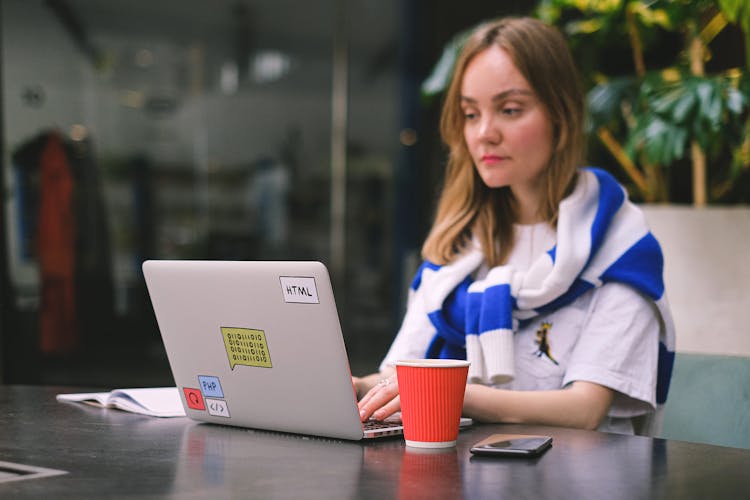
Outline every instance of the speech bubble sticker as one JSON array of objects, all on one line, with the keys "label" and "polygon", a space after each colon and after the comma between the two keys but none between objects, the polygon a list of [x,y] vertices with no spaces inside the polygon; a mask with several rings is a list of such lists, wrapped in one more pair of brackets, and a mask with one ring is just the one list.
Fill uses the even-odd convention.
[{"label": "speech bubble sticker", "polygon": [[236,365],[241,365],[257,367],[272,368],[271,360],[265,335],[263,330],[229,327],[221,327],[222,335],[231,370],[234,370]]}]

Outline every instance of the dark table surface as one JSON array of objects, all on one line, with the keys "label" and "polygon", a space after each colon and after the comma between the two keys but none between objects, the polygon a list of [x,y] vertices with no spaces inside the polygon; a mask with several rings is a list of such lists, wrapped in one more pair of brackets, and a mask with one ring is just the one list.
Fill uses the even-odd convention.
[{"label": "dark table surface", "polygon": [[[460,432],[457,447],[437,452],[421,452],[406,447],[400,437],[366,443],[315,438],[194,423],[186,418],[160,419],[54,400],[57,392],[82,392],[78,389],[28,386],[0,386],[0,461],[59,470],[67,474],[0,483],[0,498],[328,498],[513,498],[595,498],[618,499],[657,498],[746,498],[750,491],[750,450],[559,428],[521,425],[476,425]],[[469,451],[472,444],[493,433],[547,434],[554,438],[553,447],[537,459],[473,457]]]}]

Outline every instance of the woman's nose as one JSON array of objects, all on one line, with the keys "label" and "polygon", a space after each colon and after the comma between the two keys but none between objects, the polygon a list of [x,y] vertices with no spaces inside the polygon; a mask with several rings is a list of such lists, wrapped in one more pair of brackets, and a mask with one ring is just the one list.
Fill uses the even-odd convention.
[{"label": "woman's nose", "polygon": [[490,117],[484,118],[480,124],[479,131],[480,139],[491,142],[499,142],[501,139],[501,134],[497,124],[491,115]]}]

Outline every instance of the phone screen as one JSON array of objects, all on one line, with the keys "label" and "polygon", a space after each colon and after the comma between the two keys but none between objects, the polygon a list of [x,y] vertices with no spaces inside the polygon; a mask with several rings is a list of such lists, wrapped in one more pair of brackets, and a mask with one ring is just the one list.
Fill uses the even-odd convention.
[{"label": "phone screen", "polygon": [[523,436],[493,435],[477,444],[469,450],[473,453],[485,455],[499,455],[534,456],[539,454],[548,448],[551,444],[552,438],[548,436]]}]

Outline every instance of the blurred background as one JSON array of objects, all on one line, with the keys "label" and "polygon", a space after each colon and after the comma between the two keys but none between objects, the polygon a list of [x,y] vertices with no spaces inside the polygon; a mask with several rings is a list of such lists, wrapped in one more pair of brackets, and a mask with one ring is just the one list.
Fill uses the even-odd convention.
[{"label": "blurred background", "polygon": [[[354,373],[374,371],[399,327],[410,279],[419,262],[419,249],[430,223],[446,155],[438,134],[440,94],[461,34],[482,20],[509,14],[534,14],[558,25],[568,33],[590,95],[590,162],[612,170],[638,201],[684,204],[746,204],[749,198],[750,136],[745,32],[750,29],[750,9],[741,2],[637,2],[385,0],[132,0],[126,3],[91,0],[0,0],[0,94],[3,200],[0,221],[0,380],[4,383],[121,387],[173,384],[140,268],[144,259],[320,260],[329,266]],[[702,180],[696,158],[704,159]]]}]

